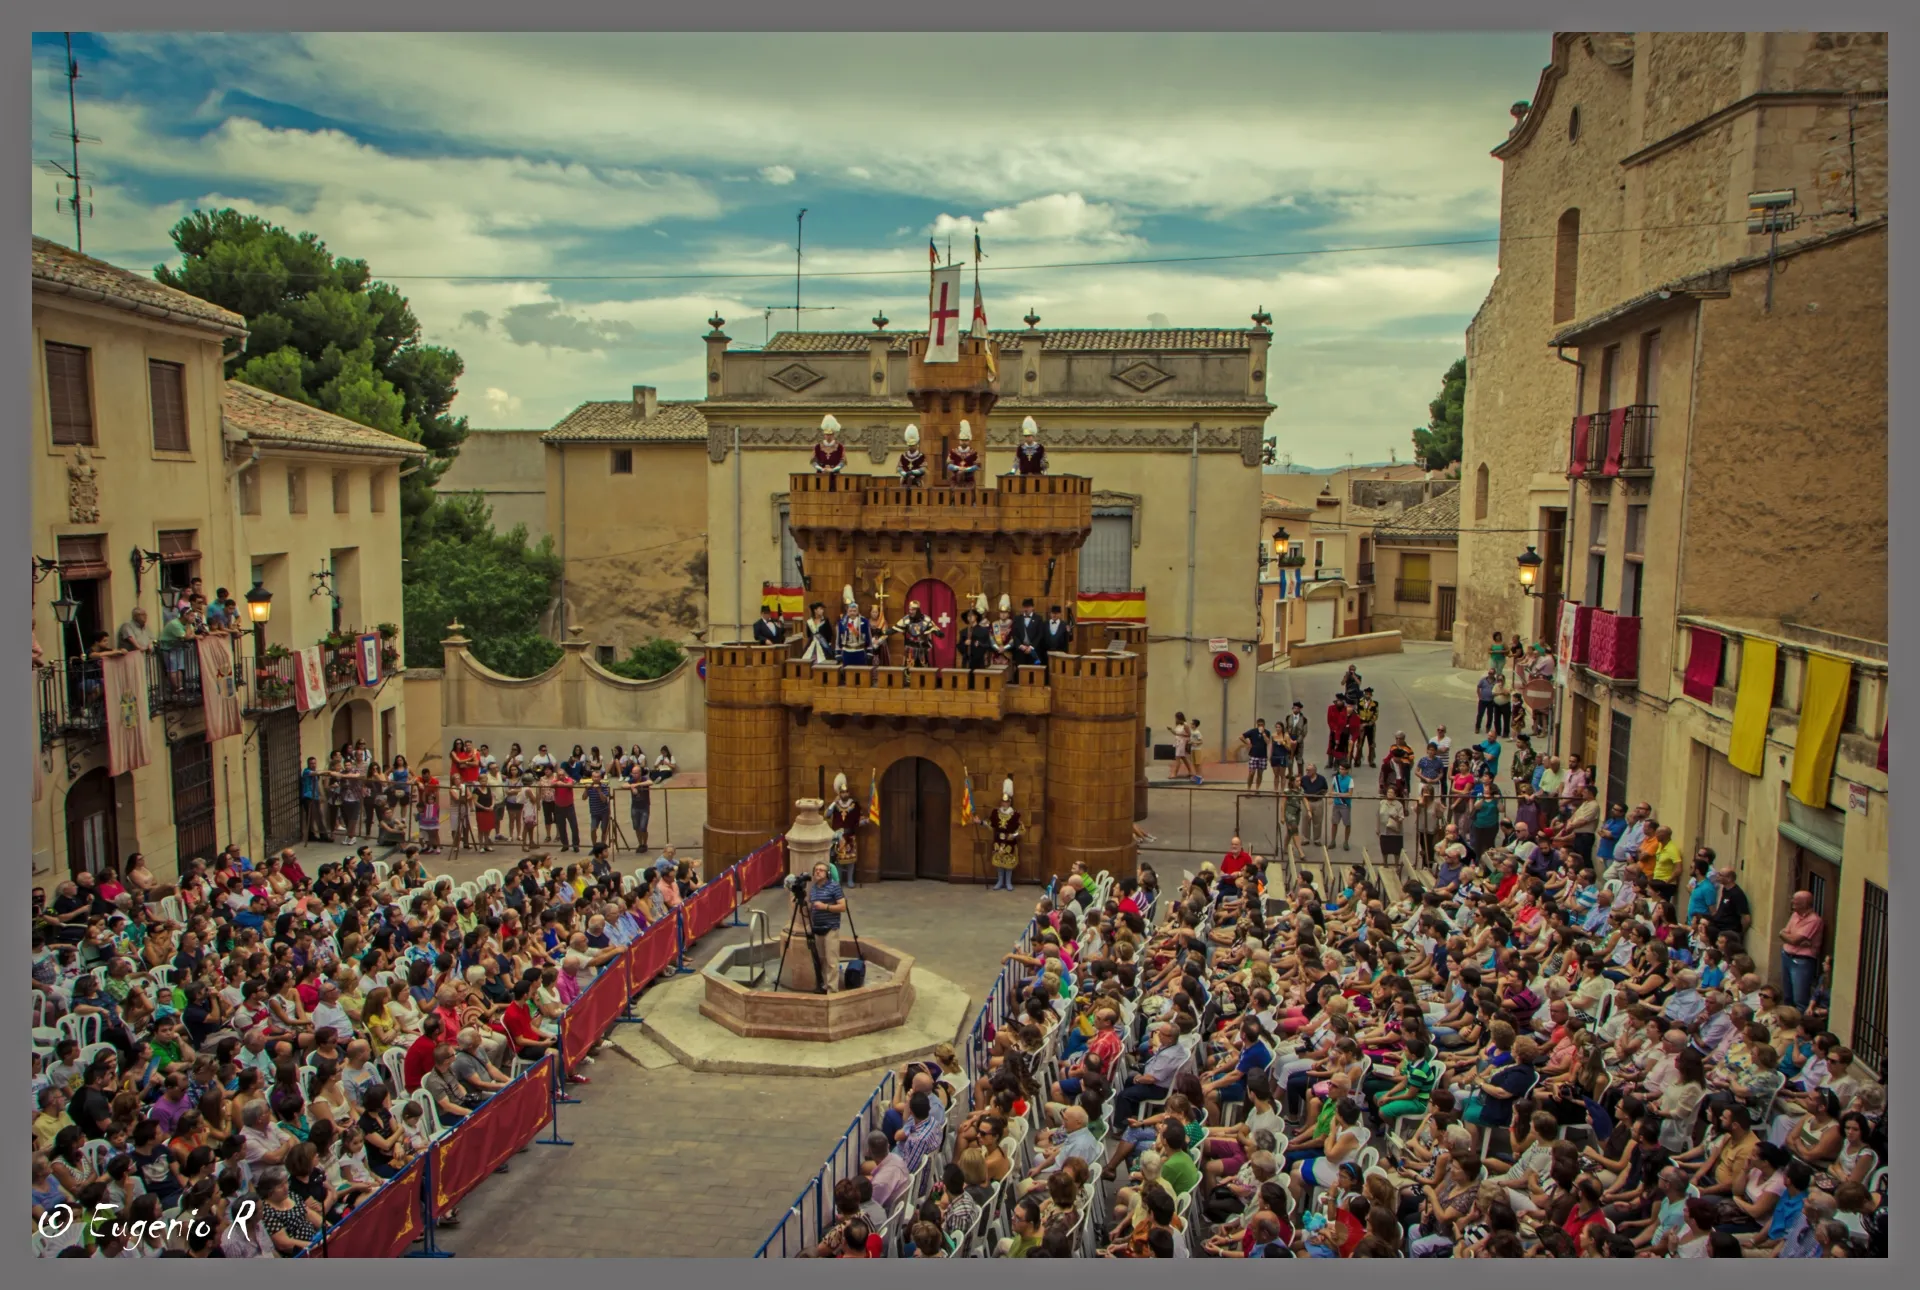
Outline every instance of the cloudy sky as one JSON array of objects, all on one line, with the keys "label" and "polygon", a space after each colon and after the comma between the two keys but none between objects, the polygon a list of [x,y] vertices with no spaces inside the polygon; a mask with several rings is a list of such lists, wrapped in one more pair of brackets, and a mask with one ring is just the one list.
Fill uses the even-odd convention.
[{"label": "cloudy sky", "polygon": [[[86,250],[141,272],[175,257],[166,230],[192,208],[234,207],[319,236],[407,293],[430,340],[457,348],[467,363],[457,410],[482,427],[547,427],[583,400],[624,397],[632,383],[656,384],[665,398],[700,395],[703,321],[717,309],[739,346],[791,325],[793,290],[795,213],[806,207],[806,297],[808,329],[865,329],[877,309],[902,326],[923,326],[928,236],[961,250],[978,228],[988,256],[983,283],[992,325],[1014,327],[1031,306],[1050,327],[1239,326],[1261,305],[1275,316],[1271,431],[1298,465],[1401,458],[1493,277],[1500,166],[1487,153],[1505,134],[1510,103],[1533,95],[1547,34],[1227,35],[777,35],[175,34],[77,35],[81,131],[99,138],[82,156],[95,178]],[[62,36],[57,32],[35,39],[35,161],[53,156],[67,120]],[[55,212],[54,176],[35,172],[34,231],[70,243],[72,223]]]}]

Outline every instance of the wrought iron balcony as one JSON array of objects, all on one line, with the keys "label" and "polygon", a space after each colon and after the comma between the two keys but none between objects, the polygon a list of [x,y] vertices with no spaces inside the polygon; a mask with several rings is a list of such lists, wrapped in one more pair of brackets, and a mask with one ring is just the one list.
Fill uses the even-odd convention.
[{"label": "wrought iron balcony", "polygon": [[199,706],[202,701],[202,683],[198,647],[192,640],[155,645],[147,654],[150,709],[154,711]]},{"label": "wrought iron balcony", "polygon": [[295,701],[294,685],[298,661],[297,655],[288,654],[281,657],[262,659],[257,655],[248,655],[245,673],[247,682],[242,703],[244,713],[249,715],[268,712],[292,707]]},{"label": "wrought iron balcony", "polygon": [[1375,578],[1375,563],[1370,562],[1362,562],[1357,565],[1357,578],[1356,585],[1364,586],[1373,585]]},{"label": "wrought iron balcony", "polygon": [[97,740],[105,735],[104,673],[100,661],[65,660],[45,664],[38,669],[40,732],[43,747],[62,739]]},{"label": "wrought iron balcony", "polygon": [[1432,584],[1430,580],[1411,580],[1397,577],[1394,584],[1394,598],[1396,602],[1407,603],[1432,603]]},{"label": "wrought iron balcony", "polygon": [[1636,404],[1574,417],[1570,432],[1569,477],[1604,477],[1644,475],[1653,470],[1654,431],[1657,418],[1656,405]]}]

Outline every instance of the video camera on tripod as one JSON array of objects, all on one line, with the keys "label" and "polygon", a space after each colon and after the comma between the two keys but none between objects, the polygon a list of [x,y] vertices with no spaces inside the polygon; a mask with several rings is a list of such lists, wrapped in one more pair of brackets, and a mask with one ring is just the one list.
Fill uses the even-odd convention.
[{"label": "video camera on tripod", "polygon": [[[783,885],[794,903],[788,930],[789,939],[797,930],[805,935],[814,965],[817,992],[825,994],[830,955],[837,955],[838,939],[834,933],[815,931],[814,914],[809,898],[813,883],[807,875],[795,873],[784,878]],[[847,962],[841,970],[841,988],[845,990],[857,989],[865,984],[865,957],[860,954],[857,930],[853,929],[851,909],[846,909],[846,915],[855,943],[857,957]],[[773,989],[779,990],[781,973],[777,971]]]}]

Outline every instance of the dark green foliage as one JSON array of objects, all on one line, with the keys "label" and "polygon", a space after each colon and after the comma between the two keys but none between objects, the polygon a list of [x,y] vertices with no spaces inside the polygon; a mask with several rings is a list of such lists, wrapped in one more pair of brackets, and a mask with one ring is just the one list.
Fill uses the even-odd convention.
[{"label": "dark green foliage", "polygon": [[1428,426],[1412,431],[1416,456],[1427,470],[1443,471],[1461,460],[1463,451],[1463,407],[1467,373],[1466,360],[1462,356],[1446,370],[1440,394],[1429,403],[1430,418]]}]

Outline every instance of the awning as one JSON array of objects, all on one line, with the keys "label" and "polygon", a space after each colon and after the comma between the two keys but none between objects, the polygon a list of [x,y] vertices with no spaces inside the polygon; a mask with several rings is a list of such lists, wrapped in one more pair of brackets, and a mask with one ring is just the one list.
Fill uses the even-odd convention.
[{"label": "awning", "polygon": [[1782,821],[1778,826],[1779,835],[1821,858],[1837,866],[1843,863],[1843,850],[1816,834],[1787,821]]}]

